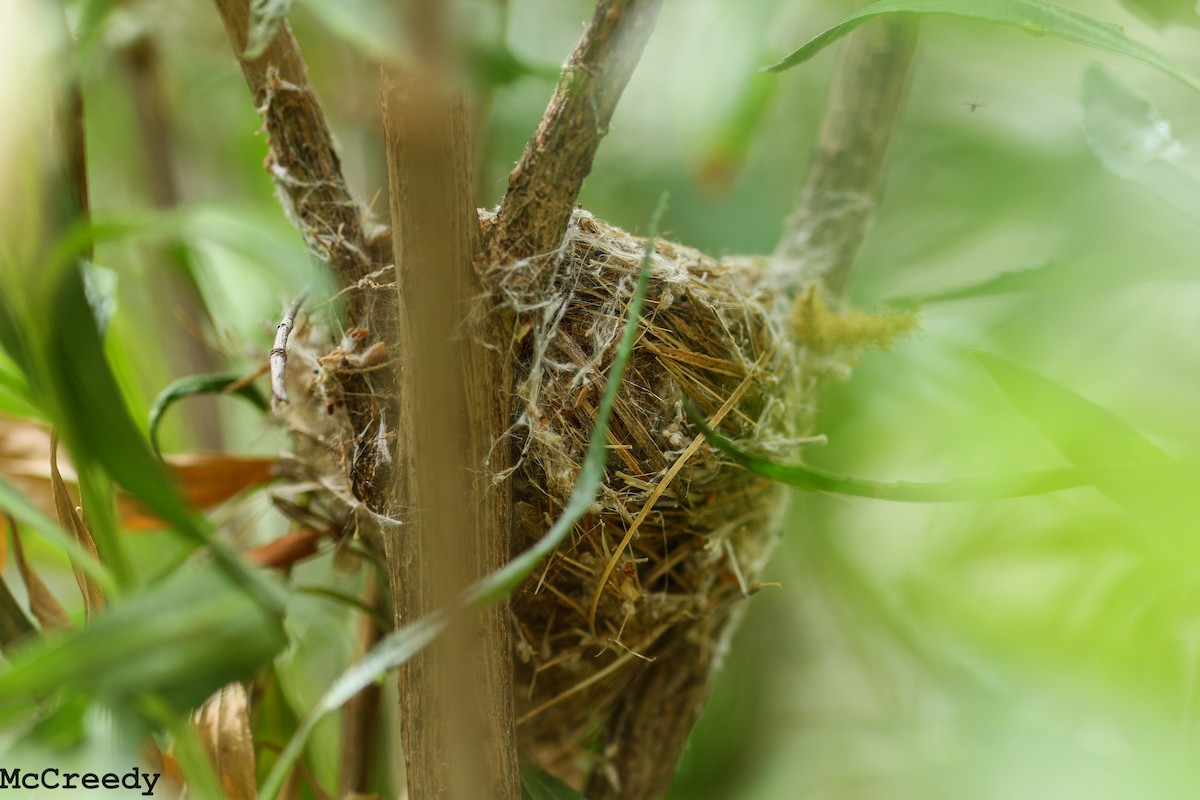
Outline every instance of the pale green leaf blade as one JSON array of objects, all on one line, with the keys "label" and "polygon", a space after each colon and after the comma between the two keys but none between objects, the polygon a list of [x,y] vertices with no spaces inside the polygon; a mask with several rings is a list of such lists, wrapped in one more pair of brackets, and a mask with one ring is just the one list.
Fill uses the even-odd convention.
[{"label": "pale green leaf blade", "polygon": [[973,355],[1022,414],[1073,463],[1082,466],[1149,461],[1166,461],[1168,455],[1137,431],[1109,411],[1061,385],[1008,358],[981,351],[974,351]]},{"label": "pale green leaf blade", "polygon": [[1187,146],[1173,135],[1170,125],[1160,117],[1151,103],[1125,86],[1108,72],[1093,64],[1085,74],[1082,91],[1085,129],[1089,146],[1107,170],[1124,179],[1141,185],[1196,223],[1200,224],[1200,178],[1179,163],[1188,151]]},{"label": "pale green leaf blade", "polygon": [[115,706],[136,710],[143,697],[154,696],[178,713],[198,705],[215,691],[229,682],[248,678],[281,650],[285,643],[282,620],[259,605],[251,595],[213,566],[183,571],[152,587],[124,596],[85,627],[53,637],[14,656],[11,668],[0,673],[0,709],[23,704],[33,698],[46,697],[61,689],[82,694]]},{"label": "pale green leaf blade", "polygon": [[766,69],[775,72],[786,70],[811,58],[831,43],[872,18],[888,14],[905,13],[951,15],[1015,27],[1031,34],[1052,36],[1135,59],[1156,68],[1195,89],[1200,90],[1200,77],[1150,47],[1128,37],[1119,26],[1101,21],[1077,11],[1037,0],[881,0],[850,15],[821,33],[777,63]]},{"label": "pale green leaf blade", "polygon": [[[1072,463],[1096,474],[1094,484],[1102,493],[1137,519],[1162,532],[1191,530],[1200,507],[1196,499],[1194,470],[1178,469],[1163,450],[1110,412],[1063,386],[1015,362],[993,354],[976,352],[976,357],[1021,413]],[[1142,469],[1105,469],[1106,464],[1142,464]]]},{"label": "pale green leaf blade", "polygon": [[735,463],[760,476],[805,490],[897,502],[928,503],[999,500],[1030,496],[1086,486],[1147,485],[1176,487],[1200,480],[1200,465],[1173,461],[1135,459],[1130,462],[1072,466],[1012,473],[1000,476],[960,477],[934,482],[881,481],[835,474],[801,464],[785,464],[748,453],[710,427],[695,408],[685,401],[689,417],[710,443]]}]

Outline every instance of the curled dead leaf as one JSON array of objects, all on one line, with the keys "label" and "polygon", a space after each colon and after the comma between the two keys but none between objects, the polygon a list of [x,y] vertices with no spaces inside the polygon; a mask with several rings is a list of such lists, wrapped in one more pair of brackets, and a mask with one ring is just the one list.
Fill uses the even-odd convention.
[{"label": "curled dead leaf", "polygon": [[250,726],[248,699],[245,687],[238,682],[227,685],[209,698],[194,715],[194,722],[198,736],[210,759],[214,770],[220,781],[228,800],[256,800],[257,794],[254,743]]},{"label": "curled dead leaf", "polygon": [[13,541],[13,552],[21,578],[26,589],[30,610],[44,632],[63,630],[73,627],[70,617],[46,585],[27,562],[16,521],[9,515],[5,515]]},{"label": "curled dead leaf", "polygon": [[[276,477],[276,459],[218,454],[180,454],[165,459],[189,505],[196,511],[207,511],[243,492],[264,484]],[[31,503],[51,517],[58,513],[50,466],[51,436],[49,429],[37,421],[0,415],[0,474],[21,491]],[[136,531],[161,529],[164,523],[129,497],[118,494],[118,508],[122,528]],[[72,465],[65,458],[58,461],[60,475],[71,509],[80,505],[76,474]]]}]

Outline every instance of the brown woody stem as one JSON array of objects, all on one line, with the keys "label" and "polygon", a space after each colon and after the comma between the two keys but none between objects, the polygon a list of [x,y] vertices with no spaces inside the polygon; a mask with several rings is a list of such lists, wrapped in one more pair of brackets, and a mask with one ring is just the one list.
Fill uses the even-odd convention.
[{"label": "brown woody stem", "polygon": [[607,133],[612,114],[652,32],[662,0],[599,0],[593,19],[566,64],[554,94],[535,133],[509,177],[508,188],[490,236],[489,249],[496,263],[546,254],[560,246],[584,180],[591,169],[601,138]]},{"label": "brown woody stem", "polygon": [[[511,378],[503,351],[489,350],[479,342],[507,342],[500,318],[467,319],[473,300],[484,292],[476,267],[481,232],[473,197],[472,149],[466,99],[448,85],[430,47],[416,70],[387,72],[384,77],[384,117],[399,308],[394,351],[402,358],[396,397],[401,416],[397,429],[397,506],[407,514],[402,531],[386,531],[384,548],[398,625],[408,624],[433,611],[450,607],[467,584],[501,567],[509,558],[509,485],[491,486],[491,473],[506,466],[491,450],[507,428]],[[507,606],[501,605],[453,625],[441,639],[401,668],[402,740],[407,769],[408,795],[412,800],[493,798],[515,800],[520,797],[512,693],[512,649]],[[418,41],[437,42],[435,35],[422,35]]]},{"label": "brown woody stem", "polygon": [[340,158],[297,44],[286,21],[260,58],[249,60],[240,57],[245,50],[250,20],[249,0],[215,0],[267,133],[270,151],[266,165],[296,225],[311,250],[340,274],[344,284],[353,284],[379,267],[379,255],[366,234],[366,211],[353,196],[342,174]]},{"label": "brown woody stem", "polygon": [[873,220],[883,185],[885,156],[900,116],[908,77],[917,42],[917,23],[904,15],[862,26],[847,38],[840,50],[810,170],[798,207],[788,221],[775,257],[794,275],[798,285],[820,279],[834,296],[842,293],[851,268]]}]

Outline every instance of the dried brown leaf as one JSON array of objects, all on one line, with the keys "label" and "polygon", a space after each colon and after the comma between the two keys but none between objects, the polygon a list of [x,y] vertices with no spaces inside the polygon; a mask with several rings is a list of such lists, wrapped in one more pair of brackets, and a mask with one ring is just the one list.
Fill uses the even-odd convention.
[{"label": "dried brown leaf", "polygon": [[17,564],[18,570],[27,592],[30,610],[45,632],[69,629],[74,626],[68,614],[45,584],[31,567],[26,559],[16,522],[12,517],[5,514],[13,540],[13,553]]},{"label": "dried brown leaf", "polygon": [[[276,478],[276,458],[249,457],[219,454],[184,454],[169,456],[165,460],[184,496],[193,510],[206,511],[243,492]],[[52,438],[49,429],[37,421],[0,415],[0,474],[21,491],[30,503],[52,517],[59,513],[53,477],[49,468]],[[119,493],[117,498],[121,528],[138,531],[162,529],[164,523],[130,497]],[[56,461],[72,509],[80,505],[76,473],[67,458]],[[0,549],[0,568],[4,562],[4,553]]]},{"label": "dried brown leaf", "polygon": [[261,567],[281,567],[290,565],[298,561],[316,554],[319,541],[324,532],[308,529],[289,532],[263,545],[252,548],[244,553],[245,558],[251,563]]},{"label": "dried brown leaf", "polygon": [[194,720],[199,739],[207,752],[228,800],[257,800],[257,792],[254,745],[250,724],[247,692],[241,683],[231,683],[210,697],[196,713]]},{"label": "dried brown leaf", "polygon": [[[234,456],[219,454],[184,454],[168,457],[166,462],[190,507],[196,510],[208,510],[243,492],[268,482],[276,477],[276,458]],[[159,529],[164,523],[128,496],[118,496],[118,503],[122,527],[133,531]]]}]

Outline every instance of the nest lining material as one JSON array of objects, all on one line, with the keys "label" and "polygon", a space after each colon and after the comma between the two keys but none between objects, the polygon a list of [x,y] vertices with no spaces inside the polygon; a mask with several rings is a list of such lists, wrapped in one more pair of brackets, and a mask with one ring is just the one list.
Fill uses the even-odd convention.
[{"label": "nest lining material", "polygon": [[[762,260],[718,260],[680,245],[658,241],[637,339],[610,422],[608,469],[599,495],[568,541],[511,600],[516,632],[518,723],[524,753],[576,784],[580,771],[589,771],[611,710],[642,671],[653,669],[656,654],[685,641],[715,666],[731,626],[733,606],[751,592],[773,548],[781,490],[721,460],[690,426],[680,398],[686,397],[727,436],[771,451],[787,447],[799,422],[795,404],[800,387],[786,304],[771,288]],[[500,301],[523,318],[516,349],[519,368],[514,432],[521,440],[521,459],[513,475],[517,526],[513,549],[520,553],[542,534],[563,509],[578,476],[644,252],[644,242],[579,211],[556,258],[516,265],[495,288]]]}]

